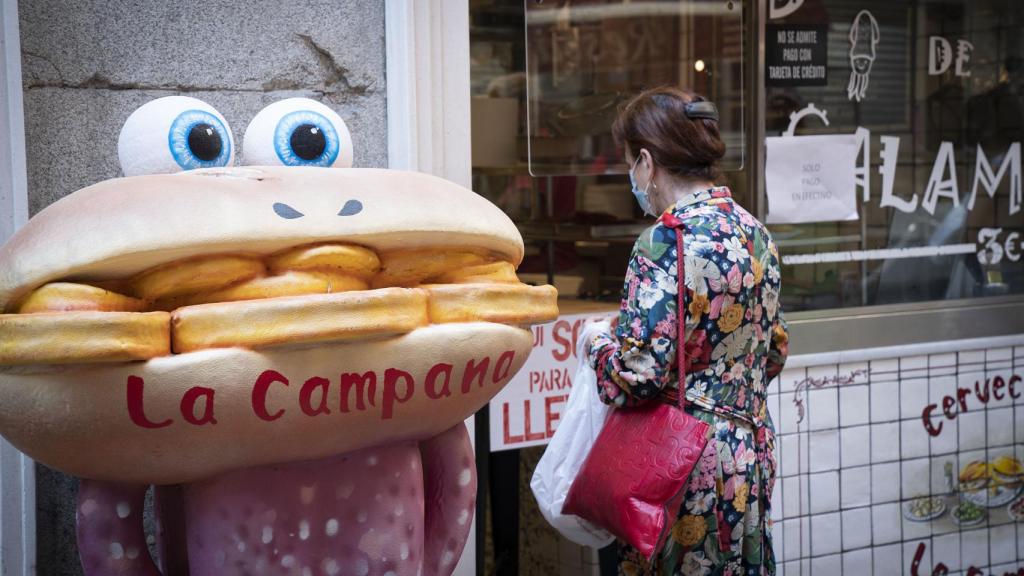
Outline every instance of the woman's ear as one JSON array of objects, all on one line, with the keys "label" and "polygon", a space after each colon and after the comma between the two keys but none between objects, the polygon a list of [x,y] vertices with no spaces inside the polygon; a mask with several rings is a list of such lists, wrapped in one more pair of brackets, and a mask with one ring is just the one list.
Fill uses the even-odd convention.
[{"label": "woman's ear", "polygon": [[639,153],[641,159],[639,165],[645,166],[649,172],[648,179],[653,181],[655,173],[655,166],[653,162],[653,158],[648,150],[644,148],[642,148]]}]

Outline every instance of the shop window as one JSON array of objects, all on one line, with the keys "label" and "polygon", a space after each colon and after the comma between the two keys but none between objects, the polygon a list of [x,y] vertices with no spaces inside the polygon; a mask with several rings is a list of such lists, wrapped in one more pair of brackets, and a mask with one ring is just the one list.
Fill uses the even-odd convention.
[{"label": "shop window", "polygon": [[724,161],[725,181],[744,205],[754,207],[746,170],[748,111],[746,45],[749,2],[726,0],[473,0],[470,12],[474,189],[501,207],[520,227],[526,246],[526,257],[518,272],[525,282],[554,283],[563,299],[563,315],[590,309],[614,310],[619,301],[628,257],[637,234],[653,223],[639,211],[630,192],[622,151],[615,147],[610,128],[621,104],[644,89],[673,84],[700,92],[717,104],[728,151]]},{"label": "shop window", "polygon": [[[790,14],[767,21],[765,79],[767,153],[766,176],[768,219],[783,258],[783,301],[788,310],[815,309],[970,298],[1024,293],[1024,214],[1021,197],[1021,144],[1024,132],[1024,18],[1016,2],[1005,0],[949,0],[930,2],[895,2],[883,0],[807,0],[787,3],[798,8]],[[852,210],[822,202],[819,193],[826,188],[846,194]],[[779,144],[788,155],[771,155]],[[792,124],[794,140],[784,140]]]}]

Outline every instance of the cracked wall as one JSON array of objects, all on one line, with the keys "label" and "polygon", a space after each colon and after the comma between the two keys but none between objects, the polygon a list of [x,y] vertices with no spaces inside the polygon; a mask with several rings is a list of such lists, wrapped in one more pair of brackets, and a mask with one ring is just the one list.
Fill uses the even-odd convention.
[{"label": "cracked wall", "polygon": [[[383,0],[346,0],[342,2],[306,0],[283,1],[183,0],[130,0],[113,3],[105,0],[33,0],[19,2],[30,212],[34,214],[57,199],[89,184],[120,175],[115,143],[123,122],[135,108],[156,97],[183,93],[207,101],[226,116],[239,147],[248,121],[264,106],[287,97],[302,96],[318,99],[341,114],[353,134],[356,166],[385,167],[387,162],[385,81],[384,6]],[[37,495],[38,575],[81,575],[74,539],[74,480],[38,465]]]},{"label": "cracked wall", "polygon": [[58,198],[97,181],[119,175],[115,144],[121,125],[130,112],[149,99],[183,93],[209,102],[227,118],[240,148],[245,125],[264,106],[283,97],[305,96],[325,102],[343,117],[353,134],[356,166],[387,166],[383,0],[348,0],[341,2],[306,0],[288,2],[260,0],[244,3],[225,0],[167,2],[162,0],[103,1],[34,0],[19,2],[31,214],[35,213]]}]

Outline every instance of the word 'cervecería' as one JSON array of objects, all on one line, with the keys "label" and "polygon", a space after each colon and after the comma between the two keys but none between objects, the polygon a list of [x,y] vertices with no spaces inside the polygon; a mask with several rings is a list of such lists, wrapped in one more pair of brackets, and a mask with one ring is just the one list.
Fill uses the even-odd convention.
[{"label": "word 'cervecer\u00eda'", "polygon": [[[972,388],[958,387],[954,396],[950,395],[944,396],[941,401],[942,414],[949,420],[954,420],[958,414],[968,410],[967,400],[973,395],[980,404],[985,405],[992,399],[999,401],[1008,396],[1016,400],[1022,394],[1016,387],[1021,381],[1021,376],[1015,374],[1010,377],[1008,381],[1001,376],[977,381]],[[927,432],[932,436],[937,436],[942,432],[943,422],[933,422],[933,413],[939,409],[939,405],[934,403],[926,406],[922,412],[922,421]]]}]

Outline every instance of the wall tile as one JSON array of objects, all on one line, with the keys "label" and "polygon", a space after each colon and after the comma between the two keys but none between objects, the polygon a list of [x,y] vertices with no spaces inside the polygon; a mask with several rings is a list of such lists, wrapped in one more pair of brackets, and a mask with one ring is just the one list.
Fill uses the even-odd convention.
[{"label": "wall tile", "polygon": [[838,402],[839,390],[834,387],[812,390],[807,395],[808,418],[808,428],[813,431],[835,428],[839,426],[839,407]]},{"label": "wall tile", "polygon": [[827,575],[828,574],[840,574],[842,569],[842,560],[840,555],[836,554],[811,559],[811,574]]},{"label": "wall tile", "polygon": [[902,421],[900,425],[901,432],[900,437],[901,451],[901,455],[903,459],[927,456],[929,454],[930,440],[930,436],[924,427],[922,421],[919,419],[907,420]]},{"label": "wall tile", "polygon": [[903,380],[900,385],[901,418],[906,419],[920,418],[921,413],[925,406],[929,404],[928,400],[929,396],[929,383],[927,378],[915,378],[913,379]]},{"label": "wall tile", "polygon": [[841,513],[842,525],[842,542],[844,550],[851,550],[868,546],[871,544],[871,538],[872,534],[871,525],[871,507],[863,507],[849,510],[846,510]]},{"label": "wall tile", "polygon": [[839,388],[839,399],[840,425],[844,427],[867,424],[870,417],[869,390],[868,385],[852,385]]},{"label": "wall tile", "polygon": [[876,546],[899,541],[901,537],[900,506],[898,502],[876,505],[872,507],[872,515],[873,541]]},{"label": "wall tile", "polygon": [[820,556],[839,552],[842,548],[840,515],[837,511],[836,513],[820,514],[811,516],[811,551],[813,556]]},{"label": "wall tile", "polygon": [[[801,430],[806,431],[807,427],[806,421],[801,422],[801,416],[794,401],[795,394],[791,392],[779,394],[779,403],[778,422],[780,429],[777,431],[781,434],[790,434]],[[807,398],[804,398],[805,403]]]},{"label": "wall tile", "polygon": [[943,416],[940,411],[932,414],[931,420],[932,426],[937,428],[941,425],[938,435],[930,437],[930,447],[932,455],[953,453],[959,451],[959,424],[958,419],[949,420]]},{"label": "wall tile", "polygon": [[881,462],[894,461],[899,459],[900,442],[900,427],[899,422],[890,422],[892,423],[874,424],[871,425],[872,462]]},{"label": "wall tile", "polygon": [[845,468],[840,471],[841,489],[841,506],[845,509],[860,506],[866,506],[871,504],[871,467],[868,466],[853,468]]},{"label": "wall tile", "polygon": [[928,367],[929,363],[929,357],[926,355],[921,355],[917,356],[911,356],[900,358],[899,364],[901,372],[902,373],[912,370],[917,370]]},{"label": "wall tile", "polygon": [[959,532],[933,537],[930,549],[933,567],[941,562],[951,571],[957,571],[961,569],[960,560],[960,539]]},{"label": "wall tile", "polygon": [[841,449],[841,464],[844,468],[869,464],[871,456],[870,429],[868,425],[840,429]]},{"label": "wall tile", "polygon": [[809,575],[811,574],[810,559],[805,559],[805,560],[786,562],[781,568],[783,569],[778,573],[784,574],[800,576]]},{"label": "wall tile", "polygon": [[1004,446],[1012,445],[1014,432],[1013,411],[1012,407],[991,409],[987,411],[987,441],[989,447]]},{"label": "wall tile", "polygon": [[983,568],[989,564],[989,541],[987,528],[982,528],[973,530],[961,532],[961,560],[964,569],[972,566]]},{"label": "wall tile", "polygon": [[1018,526],[1014,524],[1008,524],[991,528],[989,534],[991,547],[990,551],[991,557],[989,562],[993,564],[1010,562],[1017,560],[1016,537]]},{"label": "wall tile", "polygon": [[810,445],[809,449],[811,461],[810,464],[810,471],[815,472],[839,469],[839,435],[838,430],[831,430],[829,431],[821,431],[809,433],[809,437]]},{"label": "wall tile", "polygon": [[838,471],[832,471],[810,475],[810,514],[817,514],[839,510],[839,475]]},{"label": "wall tile", "polygon": [[789,434],[781,437],[778,441],[780,448],[780,476],[789,476],[796,475],[802,472],[806,473],[809,469],[809,440],[805,434]]},{"label": "wall tile", "polygon": [[[1015,439],[1015,443],[1018,445],[1024,444],[1024,405],[1014,406],[1014,417]],[[1021,396],[1024,397],[1024,390],[1022,390]]]},{"label": "wall tile", "polygon": [[876,380],[881,376],[897,374],[899,369],[899,360],[896,358],[890,358],[871,361],[871,370],[872,380]]},{"label": "wall tile", "polygon": [[806,368],[785,368],[780,374],[778,381],[780,392],[793,392],[797,383],[803,380],[806,376]]},{"label": "wall tile", "polygon": [[931,467],[933,464],[932,460],[928,458],[921,458],[910,460],[903,460],[901,463],[901,474],[900,478],[901,486],[901,499],[906,500],[927,495],[931,492]]},{"label": "wall tile", "polygon": [[985,357],[986,363],[989,363],[997,361],[1008,361],[1013,359],[1013,349],[1009,347],[1003,348],[994,348],[985,350]]},{"label": "wall tile", "polygon": [[901,546],[897,544],[887,546],[875,547],[873,550],[873,567],[872,576],[902,576],[901,558],[902,554]]},{"label": "wall tile", "polygon": [[958,364],[962,367],[966,365],[983,364],[985,359],[985,354],[984,350],[968,350],[964,351],[958,352]]},{"label": "wall tile", "polygon": [[838,367],[838,374],[842,377],[848,377],[852,375],[853,379],[843,386],[849,386],[859,384],[867,384],[870,380],[870,364],[867,362],[851,362],[849,363],[841,363]]},{"label": "wall tile", "polygon": [[987,442],[986,435],[986,431],[985,411],[980,411],[967,412],[960,414],[957,419],[959,422],[959,451],[979,449],[985,447]]},{"label": "wall tile", "polygon": [[869,574],[872,568],[872,551],[869,549],[864,549],[844,553],[842,556],[843,574]]},{"label": "wall tile", "polygon": [[942,354],[934,354],[929,356],[929,369],[933,375],[937,371],[942,371],[951,368],[955,368],[957,360],[957,356],[956,353],[946,353]]},{"label": "wall tile", "polygon": [[957,385],[957,378],[955,374],[947,375],[932,377],[929,380],[929,403],[933,403],[937,405],[936,413],[941,415],[942,411],[942,399],[946,396],[951,396],[955,398]]},{"label": "wall tile", "polygon": [[902,564],[907,574],[909,574],[918,548],[920,544],[924,544],[925,550],[920,561],[919,567],[916,573],[922,576],[931,574],[930,566],[932,566],[931,557],[931,547],[929,539],[914,539],[903,543],[902,550]]},{"label": "wall tile", "polygon": [[872,422],[881,422],[898,420],[900,415],[900,405],[898,401],[899,388],[894,381],[893,383],[873,383],[870,392],[871,416]]},{"label": "wall tile", "polygon": [[810,548],[810,536],[809,519],[806,517],[786,520],[781,523],[784,532],[785,546],[783,559],[787,561],[809,556]]},{"label": "wall tile", "polygon": [[810,508],[809,504],[808,479],[807,475],[784,477],[781,482],[782,484],[782,507],[783,518],[794,518],[808,514]]}]

